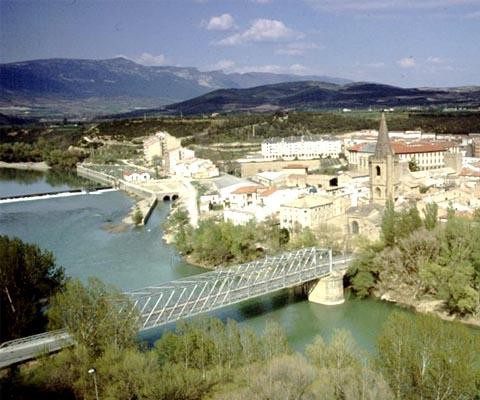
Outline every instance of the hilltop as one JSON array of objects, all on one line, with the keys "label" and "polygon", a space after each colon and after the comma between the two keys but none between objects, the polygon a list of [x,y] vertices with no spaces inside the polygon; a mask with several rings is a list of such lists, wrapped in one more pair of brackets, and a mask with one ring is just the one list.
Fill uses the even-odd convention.
[{"label": "hilltop", "polygon": [[310,81],[302,81],[259,86],[247,89],[222,89],[182,102],[167,106],[166,109],[171,112],[187,114],[196,114],[218,112],[252,112],[273,111],[281,109],[312,110],[349,108],[425,106],[480,106],[480,86],[456,88],[403,88],[381,84],[360,82],[341,85],[333,83]]}]

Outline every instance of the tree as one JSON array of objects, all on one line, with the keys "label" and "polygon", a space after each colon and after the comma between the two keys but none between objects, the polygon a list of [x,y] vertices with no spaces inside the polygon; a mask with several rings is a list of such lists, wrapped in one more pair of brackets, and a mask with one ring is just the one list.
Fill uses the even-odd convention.
[{"label": "tree", "polygon": [[396,218],[393,201],[390,199],[387,200],[382,220],[381,229],[381,235],[382,239],[386,246],[394,246],[396,237],[396,232],[395,228]]},{"label": "tree", "polygon": [[63,287],[65,281],[63,268],[56,266],[53,254],[47,251],[42,251],[38,246],[24,243],[18,238],[10,238],[6,236],[0,236],[0,294],[1,342],[43,331],[47,321],[42,310],[48,302],[50,297]]},{"label": "tree", "polygon": [[56,294],[47,313],[49,320],[49,327],[53,329],[65,328],[78,344],[85,346],[91,356],[100,356],[111,343],[120,349],[131,346],[135,341],[138,331],[137,314],[129,300],[115,288],[106,285],[97,278],[89,278],[87,285],[83,285],[79,280],[75,279],[68,281],[63,291]]},{"label": "tree", "polygon": [[308,399],[312,398],[308,389],[316,377],[315,369],[301,356],[297,354],[293,355],[281,354],[263,364],[252,364],[241,373],[236,379],[236,385],[240,388],[234,390],[228,388],[222,393],[214,396],[214,400],[228,400],[255,399],[260,400],[283,399]]},{"label": "tree", "polygon": [[139,225],[142,223],[143,219],[143,215],[140,209],[138,208],[137,207],[133,214],[132,218],[135,225]]},{"label": "tree", "polygon": [[318,336],[306,349],[306,354],[310,362],[316,367],[318,376],[311,391],[316,394],[316,399],[343,399],[354,400],[364,398],[381,400],[391,398],[391,393],[384,379],[368,361],[367,355],[361,350],[349,332],[344,329],[335,331],[329,344],[325,343],[322,337]]},{"label": "tree", "polygon": [[424,212],[424,225],[426,229],[431,231],[432,230],[436,227],[438,218],[438,205],[435,203],[428,203],[425,208],[423,212]]},{"label": "tree", "polygon": [[397,239],[407,237],[422,226],[422,221],[419,214],[418,210],[414,204],[411,207],[403,211],[396,215],[395,224],[395,234]]},{"label": "tree", "polygon": [[408,166],[410,171],[412,172],[419,171],[419,168],[417,163],[415,159],[413,158],[408,161]]},{"label": "tree", "polygon": [[480,381],[480,375],[478,367],[480,360],[480,342],[478,336],[473,334],[465,327],[457,323],[448,323],[431,316],[419,315],[414,318],[403,313],[396,312],[388,320],[378,341],[378,351],[377,364],[393,391],[396,399],[443,399],[458,398],[473,399],[478,392]]}]

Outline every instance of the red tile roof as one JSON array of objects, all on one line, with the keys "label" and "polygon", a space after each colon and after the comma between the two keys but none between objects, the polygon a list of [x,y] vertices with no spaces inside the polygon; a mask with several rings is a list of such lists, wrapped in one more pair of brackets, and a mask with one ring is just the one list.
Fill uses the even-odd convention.
[{"label": "red tile roof", "polygon": [[[441,152],[446,151],[449,147],[453,147],[455,144],[445,143],[432,143],[420,142],[412,143],[398,142],[399,141],[390,143],[395,154],[411,154],[420,153],[437,152]],[[348,148],[348,151],[355,152],[362,152],[364,148],[368,143],[361,143]]]},{"label": "red tile roof", "polygon": [[259,188],[258,186],[245,186],[241,187],[232,192],[232,194],[249,194],[256,193]]},{"label": "red tile roof", "polygon": [[460,173],[460,176],[478,177],[480,178],[480,172],[472,170],[467,168],[463,168]]},{"label": "red tile roof", "polygon": [[441,144],[431,144],[423,143],[413,144],[409,144],[398,142],[393,142],[392,145],[395,154],[408,154],[419,153],[438,152],[442,152],[447,150],[446,146]]},{"label": "red tile roof", "polygon": [[267,197],[271,195],[272,194],[278,190],[274,187],[267,189],[259,193],[263,197]]}]

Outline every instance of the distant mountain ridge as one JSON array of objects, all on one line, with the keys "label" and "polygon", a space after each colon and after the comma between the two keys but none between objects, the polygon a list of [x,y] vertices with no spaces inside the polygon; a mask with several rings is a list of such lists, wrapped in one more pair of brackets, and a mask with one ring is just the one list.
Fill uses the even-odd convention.
[{"label": "distant mountain ridge", "polygon": [[245,88],[275,83],[308,80],[322,81],[342,84],[352,82],[345,79],[322,76],[302,76],[286,74],[260,73],[225,73],[221,71],[210,71],[202,72],[195,68],[167,66],[144,66],[122,57],[103,60],[60,59],[37,60],[0,64],[0,106],[24,105],[43,105],[54,107],[69,104],[94,108],[102,102],[118,103],[126,111],[141,107],[153,107],[189,99],[222,88]]},{"label": "distant mountain ridge", "polygon": [[165,108],[173,113],[194,114],[221,112],[248,112],[271,111],[282,109],[317,110],[321,109],[352,108],[418,106],[480,106],[480,86],[438,89],[434,88],[403,88],[381,84],[360,82],[341,85],[314,81],[302,81],[267,85],[245,89],[225,89],[217,90],[190,100],[170,105]]}]

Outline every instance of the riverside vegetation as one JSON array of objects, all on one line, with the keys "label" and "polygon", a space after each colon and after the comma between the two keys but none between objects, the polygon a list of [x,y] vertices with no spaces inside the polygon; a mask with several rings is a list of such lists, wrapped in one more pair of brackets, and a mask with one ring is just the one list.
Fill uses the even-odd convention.
[{"label": "riverside vegetation", "polygon": [[[457,216],[450,210],[445,224],[438,221],[436,204],[427,205],[423,220],[415,205],[401,212],[395,212],[393,204],[390,200],[386,206],[382,222],[381,239],[372,242],[360,237],[356,241],[357,255],[347,275],[352,288],[361,297],[373,295],[380,297],[385,294],[393,301],[414,305],[412,301],[436,300],[442,303],[442,310],[451,316],[470,317],[469,321],[478,324],[480,309],[480,225],[480,209],[471,220]],[[175,231],[174,242],[178,250],[194,263],[211,268],[223,265],[247,262],[266,254],[274,254],[282,251],[313,246],[332,248],[334,255],[349,249],[352,245],[336,226],[324,225],[315,230],[297,227],[291,235],[273,219],[260,223],[253,221],[241,226],[235,226],[231,223],[212,219],[202,220],[195,230],[189,225],[187,212],[180,207],[174,211],[166,225],[166,229]]]},{"label": "riverside vegetation", "polygon": [[116,290],[92,278],[86,286],[75,280],[69,281],[64,290],[55,296],[47,313],[52,328],[65,327],[77,342],[76,346],[18,369],[14,369],[2,379],[3,398],[30,399],[46,396],[51,399],[95,399],[95,386],[88,370],[95,367],[100,399],[155,399],[176,400],[213,399],[217,400],[236,399],[320,399],[334,400],[379,399],[475,399],[480,389],[480,338],[458,323],[445,322],[430,316],[416,316],[396,312],[386,324],[378,340],[378,354],[369,356],[360,349],[348,331],[338,330],[328,342],[318,336],[306,349],[304,355],[292,352],[281,328],[275,323],[268,323],[260,336],[230,320],[224,323],[216,319],[202,319],[189,323],[178,323],[175,331],[167,331],[151,349],[137,343],[135,316],[120,308],[119,302],[127,300]]},{"label": "riverside vegetation", "polygon": [[244,225],[236,226],[230,222],[218,221],[214,218],[206,219],[199,222],[198,228],[194,229],[190,226],[187,212],[182,208],[177,208],[171,215],[164,226],[167,231],[175,232],[173,241],[178,251],[187,257],[190,262],[209,268],[214,268],[218,266],[248,262],[267,254],[275,254],[281,251],[286,251],[315,246],[332,248],[335,255],[340,252],[344,245],[338,228],[330,225],[323,225],[314,230],[307,228],[302,229],[298,227],[291,235],[287,229],[281,228],[277,220],[271,218],[261,223],[252,221]]},{"label": "riverside vegetation", "polygon": [[445,311],[451,314],[461,316],[473,316],[478,323],[480,309],[480,210],[476,210],[473,220],[456,216],[453,209],[449,210],[446,223],[439,223],[437,217],[437,205],[431,204],[426,208],[423,221],[415,205],[401,212],[395,212],[393,204],[390,200],[386,206],[382,223],[380,240],[373,242],[366,241],[360,246],[360,250],[349,272],[352,287],[358,295],[363,296],[374,294],[381,295],[387,293],[394,300],[405,303],[417,299],[422,300],[437,299],[442,301]]}]

